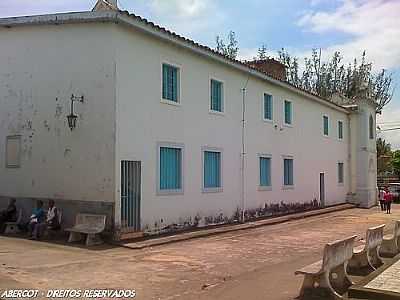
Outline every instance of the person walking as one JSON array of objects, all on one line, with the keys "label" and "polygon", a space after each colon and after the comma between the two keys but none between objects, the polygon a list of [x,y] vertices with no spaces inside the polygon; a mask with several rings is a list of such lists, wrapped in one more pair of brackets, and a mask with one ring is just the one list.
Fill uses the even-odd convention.
[{"label": "person walking", "polygon": [[386,210],[385,203],[385,195],[386,193],[384,189],[382,188],[379,189],[378,197],[381,209],[381,211],[385,211]]},{"label": "person walking", "polygon": [[387,186],[385,189],[385,199],[386,213],[389,214],[391,213],[391,205],[393,200],[393,196],[389,190]]}]

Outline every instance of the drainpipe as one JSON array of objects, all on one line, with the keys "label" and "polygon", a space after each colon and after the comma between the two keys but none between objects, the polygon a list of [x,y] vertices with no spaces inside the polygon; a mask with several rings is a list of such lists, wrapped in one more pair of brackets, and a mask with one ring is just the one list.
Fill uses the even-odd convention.
[{"label": "drainpipe", "polygon": [[241,120],[242,125],[241,142],[242,142],[241,153],[241,189],[242,195],[241,193],[242,209],[241,222],[244,223],[245,221],[245,210],[246,206],[245,199],[245,158],[246,154],[245,149],[246,151],[245,144],[245,124],[246,120],[245,117],[246,108],[245,101],[247,86],[248,85],[249,77],[248,77],[246,82],[243,88],[242,89],[242,122]]}]

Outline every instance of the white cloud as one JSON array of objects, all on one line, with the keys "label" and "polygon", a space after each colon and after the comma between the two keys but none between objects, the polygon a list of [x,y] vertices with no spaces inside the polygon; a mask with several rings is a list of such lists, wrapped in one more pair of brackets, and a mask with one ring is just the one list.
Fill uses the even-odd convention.
[{"label": "white cloud", "polygon": [[[396,0],[341,0],[341,4],[336,10],[330,11],[310,11],[304,14],[299,21],[298,25],[315,33],[327,35],[331,33],[342,33],[349,36],[349,40],[323,49],[323,56],[328,57],[335,51],[339,51],[345,56],[344,60],[348,62],[355,57],[359,57],[364,49],[367,53],[368,60],[373,62],[375,69],[396,69],[400,68],[400,1]],[[383,110],[383,114],[378,116],[377,123],[400,122],[400,111],[398,99],[393,99],[391,103]],[[394,148],[400,149],[400,130],[395,131],[388,131],[380,134],[391,143]],[[303,56],[310,54],[304,53]]]},{"label": "white cloud", "polygon": [[215,28],[223,21],[223,14],[217,9],[215,1],[209,0],[150,0],[148,3],[150,9],[163,25],[172,30],[180,34],[191,37],[208,29]]},{"label": "white cloud", "polygon": [[21,0],[0,0],[0,17],[5,17],[26,15],[41,14],[63,12],[76,11],[91,10],[97,0],[84,0],[86,1],[78,0],[37,0],[33,1]]},{"label": "white cloud", "polygon": [[163,0],[152,0],[150,2],[153,9],[158,13],[171,15],[175,15],[179,18],[185,18],[185,19],[189,18],[198,17],[204,14],[208,9],[211,6],[212,2],[208,0],[171,0],[167,1]]},{"label": "white cloud", "polygon": [[[391,102],[384,111],[382,115],[377,116],[377,125],[383,129],[396,128],[400,127],[400,118],[399,120],[400,112],[400,108],[396,108]],[[400,130],[394,130],[392,131],[384,131],[378,134],[378,136],[383,138],[392,145],[392,149],[400,149]],[[385,123],[382,125],[380,124]]]},{"label": "white cloud", "polygon": [[345,54],[348,59],[359,56],[362,51],[366,49],[368,58],[373,62],[375,67],[380,68],[393,68],[400,67],[400,1],[396,0],[342,0],[342,4],[334,11],[314,11],[308,12],[299,20],[298,25],[307,30],[322,34],[328,34],[333,32],[337,32],[347,34],[351,37],[350,41],[331,46],[323,51],[330,53],[337,50]]}]

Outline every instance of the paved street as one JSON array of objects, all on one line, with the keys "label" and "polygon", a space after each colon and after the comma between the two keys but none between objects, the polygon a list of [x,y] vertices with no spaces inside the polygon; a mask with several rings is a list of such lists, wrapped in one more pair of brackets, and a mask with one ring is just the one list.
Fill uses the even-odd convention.
[{"label": "paved street", "polygon": [[252,299],[285,300],[292,299],[297,295],[302,278],[293,275],[296,269],[320,259],[323,245],[327,242],[354,234],[363,234],[368,227],[384,223],[392,225],[391,220],[400,219],[400,206],[393,206],[393,214],[387,215],[374,208],[369,210],[353,209],[284,223],[197,239],[140,250],[136,250],[106,246],[90,250],[81,247],[4,237],[0,237],[0,289],[16,287],[37,288],[42,290],[59,288],[70,289],[106,288],[111,289],[134,288],[137,292],[137,299]]}]

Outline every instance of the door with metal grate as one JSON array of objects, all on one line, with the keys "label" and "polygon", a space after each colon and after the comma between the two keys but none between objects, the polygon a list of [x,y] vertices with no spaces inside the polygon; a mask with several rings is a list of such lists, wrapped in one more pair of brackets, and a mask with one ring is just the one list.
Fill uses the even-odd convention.
[{"label": "door with metal grate", "polygon": [[140,231],[140,213],[141,191],[141,161],[127,161],[123,160],[125,161],[121,161],[121,227],[124,232]]},{"label": "door with metal grate", "polygon": [[320,202],[322,207],[325,207],[325,173],[320,173]]}]

